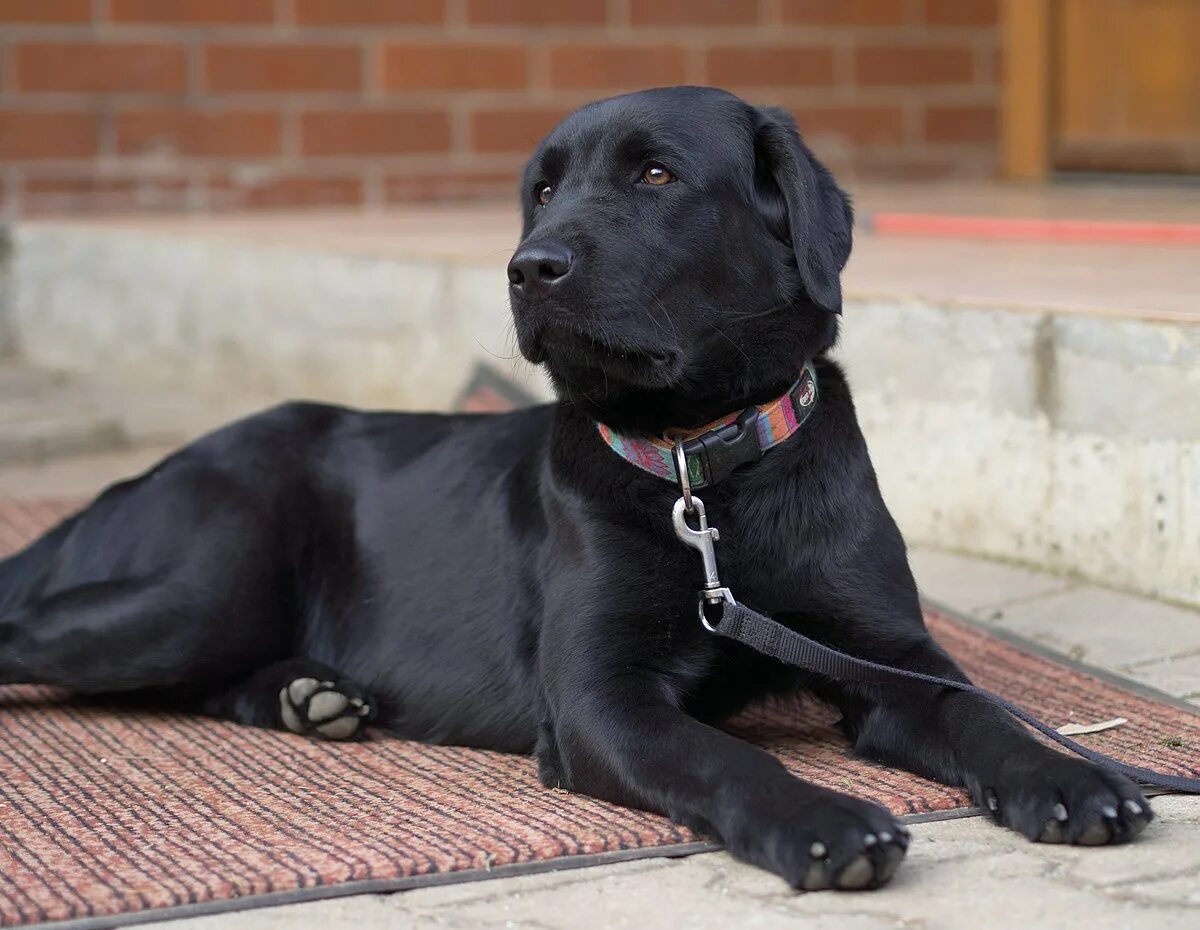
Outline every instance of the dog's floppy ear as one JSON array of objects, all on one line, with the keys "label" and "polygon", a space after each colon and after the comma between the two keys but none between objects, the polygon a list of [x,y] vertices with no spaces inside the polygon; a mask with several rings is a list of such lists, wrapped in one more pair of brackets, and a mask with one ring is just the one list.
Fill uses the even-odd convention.
[{"label": "dog's floppy ear", "polygon": [[786,110],[773,107],[755,108],[755,193],[759,207],[773,232],[792,246],[805,291],[814,303],[830,312],[840,313],[842,304],[840,273],[851,252],[853,216],[849,198],[837,185],[829,171],[817,161],[802,141],[792,117]]}]

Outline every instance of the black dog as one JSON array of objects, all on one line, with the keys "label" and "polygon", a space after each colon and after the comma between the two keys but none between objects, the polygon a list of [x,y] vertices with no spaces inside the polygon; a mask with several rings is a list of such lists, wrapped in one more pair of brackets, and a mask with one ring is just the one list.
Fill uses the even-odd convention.
[{"label": "black dog", "polygon": [[848,653],[948,678],[964,676],[926,633],[902,539],[881,498],[842,372],[824,356],[835,342],[852,221],[848,199],[802,143],[789,116],[711,89],[672,87],[589,104],[559,125],[529,161],[521,193],[525,232],[508,270],[516,332],[524,356],[547,367],[560,403],[504,415],[425,415],[358,412],[310,403],[288,404],[208,435],[134,480],[109,488],[91,506],[0,566],[0,683],[51,683],[83,693],[128,693],[256,725],[345,739],[367,720],[405,738],[536,754],[545,783],[663,813],[720,839],[737,855],[807,889],[875,887],[892,876],[906,849],[908,831],[881,807],[793,779],[776,759],[714,725],[755,698],[807,688],[837,705],[858,754],[968,788],[998,821],[1037,841],[1100,844],[1132,839],[1153,815],[1134,783],[1041,745],[1005,714],[973,696],[921,686],[849,686],[801,674],[703,630],[695,610],[701,562],[671,528],[678,486],[619,457],[604,441],[696,427],[786,394],[812,359],[818,397],[797,434],[703,489],[709,520],[720,529],[721,576],[741,601]]}]

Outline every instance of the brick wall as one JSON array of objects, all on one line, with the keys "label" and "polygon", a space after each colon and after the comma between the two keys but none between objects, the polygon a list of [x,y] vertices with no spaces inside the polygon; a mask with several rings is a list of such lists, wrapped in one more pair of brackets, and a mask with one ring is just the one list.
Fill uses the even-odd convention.
[{"label": "brick wall", "polygon": [[541,134],[574,105],[625,89],[659,84],[709,83],[728,87],[757,102],[783,104],[794,110],[810,142],[845,178],[983,176],[994,170],[999,57],[996,0],[0,0],[0,197],[8,214],[127,208],[214,209],[303,205],[375,205],[421,198],[511,195],[521,158]]}]

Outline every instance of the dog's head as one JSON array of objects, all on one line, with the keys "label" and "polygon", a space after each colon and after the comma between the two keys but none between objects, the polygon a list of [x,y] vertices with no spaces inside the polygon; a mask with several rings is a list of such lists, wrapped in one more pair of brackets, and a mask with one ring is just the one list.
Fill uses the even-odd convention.
[{"label": "dog's head", "polygon": [[585,406],[592,415],[618,428],[657,431],[669,426],[697,425],[729,411],[780,394],[796,378],[805,358],[831,346],[841,305],[840,273],[851,248],[852,215],[847,198],[803,143],[786,111],[755,107],[726,92],[710,88],[678,87],[650,90],[589,104],[562,121],[537,148],[525,169],[521,193],[524,222],[522,240],[509,265],[510,295],[520,349],[528,360],[545,365],[560,395]]}]

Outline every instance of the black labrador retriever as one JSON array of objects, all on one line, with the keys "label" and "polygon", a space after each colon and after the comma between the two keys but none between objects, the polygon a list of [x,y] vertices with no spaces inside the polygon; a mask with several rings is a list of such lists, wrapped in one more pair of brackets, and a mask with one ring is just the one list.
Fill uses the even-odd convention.
[{"label": "black labrador retriever", "polygon": [[841,270],[850,254],[852,214],[847,198],[802,142],[789,115],[710,88],[650,89],[585,106],[560,124],[532,155],[521,186],[524,233],[508,272],[519,349],[550,373],[559,403],[502,415],[429,415],[358,411],[292,402],[207,435],[136,479],[117,485],[0,567],[0,683],[44,683],[86,694],[122,694],[243,722],[337,739],[355,736],[365,720],[405,738],[535,754],[544,783],[662,813],[719,839],[735,854],[805,889],[874,887],[887,882],[905,854],[908,831],[882,807],[792,778],[774,757],[720,730],[719,721],[760,697],[806,689],[838,706],[857,754],[968,789],[996,820],[1034,840],[1095,845],[1132,839],[1153,815],[1133,782],[1041,745],[1007,715],[974,696],[925,686],[849,685],[805,675],[704,630],[696,614],[700,558],[677,538],[671,515],[680,491],[668,436],[687,436],[684,465],[720,535],[721,577],[742,601],[836,648],[875,661],[961,680],[964,675],[927,634],[901,536],[881,498],[843,373],[826,356],[837,336]]}]

